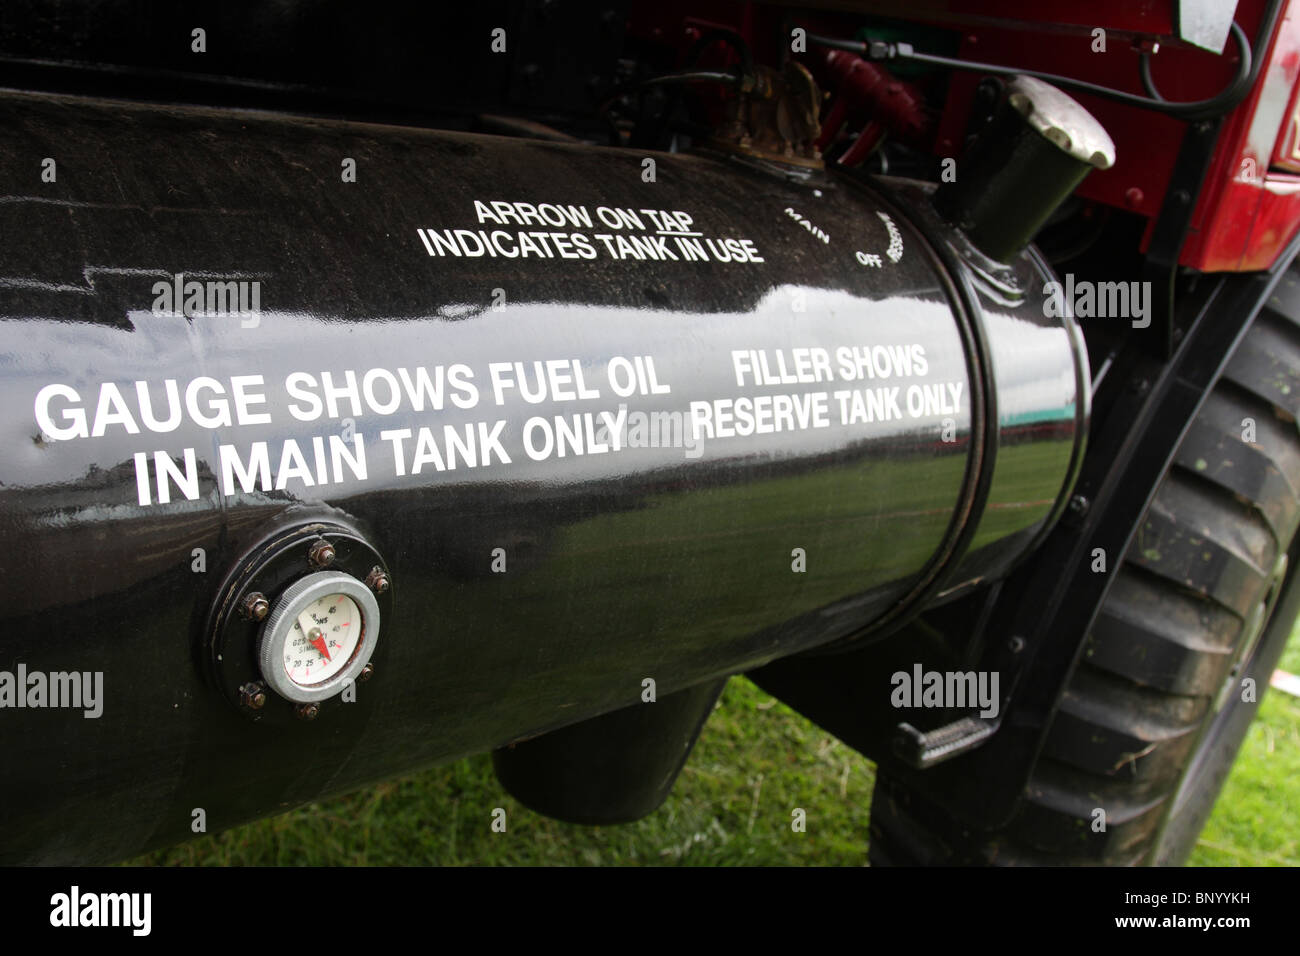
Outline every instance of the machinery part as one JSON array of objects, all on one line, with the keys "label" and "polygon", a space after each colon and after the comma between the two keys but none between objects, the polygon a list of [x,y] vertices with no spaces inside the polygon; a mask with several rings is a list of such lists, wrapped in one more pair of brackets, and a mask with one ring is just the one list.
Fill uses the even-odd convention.
[{"label": "machinery part", "polygon": [[[1187,432],[1141,523],[1077,661],[1016,816],[994,833],[961,828],[886,774],[878,779],[872,807],[872,861],[880,863],[1181,863],[1194,845],[1286,643],[1300,600],[1294,572],[1300,549],[1300,440],[1295,427],[1300,407],[1300,271],[1294,264],[1247,332]],[[1105,830],[1096,829],[1097,810],[1105,811]],[[1246,678],[1253,682],[1254,695],[1243,692]]]},{"label": "machinery part", "polygon": [[[913,186],[869,187],[843,177],[793,182],[730,160],[658,155],[652,183],[637,152],[265,115],[5,93],[0,173],[33,189],[0,205],[0,233],[11,238],[0,283],[0,357],[4,362],[0,515],[10,546],[0,588],[14,619],[6,649],[31,671],[103,670],[109,699],[100,720],[57,709],[24,711],[31,732],[5,736],[0,838],[5,861],[107,861],[187,836],[193,806],[230,825],[371,780],[556,729],[637,703],[644,675],[666,695],[915,614],[929,601],[1007,573],[1065,509],[1087,426],[1089,373],[1076,326],[1045,308],[1046,268],[1029,254],[991,271],[928,212],[928,195]],[[368,582],[383,615],[380,674],[354,702],[319,701],[309,725],[276,693],[252,709],[247,684],[260,681],[255,624],[238,611],[254,590],[273,608],[292,582],[315,571],[310,546],[322,536],[336,549],[331,568]],[[42,184],[25,175],[54,142],[78,143],[76,173]],[[358,182],[339,179],[342,158],[355,160]]]},{"label": "machinery part", "polygon": [[[300,704],[318,704],[311,718],[355,701],[338,699],[352,682],[358,681],[377,652],[381,624],[394,607],[382,558],[359,531],[337,522],[296,522],[291,508],[286,526],[273,525],[272,532],[235,563],[236,569],[222,586],[204,628],[200,651],[208,681],[244,714],[260,723],[282,726],[300,715]],[[258,693],[262,703],[252,703]]]},{"label": "machinery part", "polygon": [[260,668],[267,685],[287,700],[300,703],[315,702],[337,695],[360,675],[375,650],[382,619],[377,602],[367,585],[344,573],[321,571],[298,580],[284,591],[262,628],[258,651]]},{"label": "machinery part", "polygon": [[923,732],[905,721],[898,725],[894,743],[899,756],[917,769],[924,769],[959,755],[977,746],[996,731],[998,722],[984,720],[976,716],[967,716],[928,732]]},{"label": "machinery part", "polygon": [[335,551],[331,543],[324,539],[322,539],[313,544],[309,552],[309,559],[314,566],[321,568],[326,568],[332,564],[336,556]]},{"label": "machinery part", "polygon": [[637,820],[656,810],[667,797],[700,732],[726,684],[725,678],[650,700],[537,737],[512,744],[493,752],[493,766],[500,781],[513,796],[535,811],[564,821],[603,826]]},{"label": "machinery part", "polygon": [[941,186],[935,197],[936,208],[969,235],[976,247],[996,261],[1006,262],[1023,249],[1092,168],[1107,169],[1115,163],[1115,149],[1109,135],[1083,107],[1061,91],[1031,77],[1019,76],[1007,85],[1005,98],[993,118],[959,162],[956,179]]},{"label": "machinery part", "polygon": [[885,68],[842,51],[828,50],[818,62],[817,76],[822,86],[834,91],[835,97],[815,145],[824,153],[846,123],[865,126],[857,140],[837,161],[841,166],[855,166],[864,160],[886,132],[908,145],[916,145],[930,132],[930,124],[923,95],[915,87],[892,76]]},{"label": "machinery part", "polygon": [[767,67],[757,67],[750,83],[728,102],[728,117],[709,143],[714,148],[810,169],[820,169],[822,165],[820,152],[817,147],[821,93],[808,68],[791,59],[779,72]]},{"label": "machinery part", "polygon": [[1229,28],[1240,54],[1239,66],[1231,84],[1211,98],[1195,101],[1170,102],[1150,91],[1149,52],[1142,53],[1142,78],[1153,96],[1141,96],[1117,89],[1064,76],[1002,65],[957,59],[918,52],[909,44],[872,40],[864,42],[808,34],[809,43],[855,53],[875,60],[900,59],[937,66],[997,75],[1031,77],[1046,83],[1163,113],[1189,121],[1217,118],[1227,113],[1242,101],[1254,85],[1264,50],[1282,7],[1281,0],[1272,0],[1266,9],[1264,22],[1254,49],[1241,29],[1234,21]]},{"label": "machinery part", "polygon": [[1236,7],[1214,3],[1210,0],[1178,0],[1176,8],[1177,33],[1180,39],[1215,53],[1222,53],[1226,44]]}]

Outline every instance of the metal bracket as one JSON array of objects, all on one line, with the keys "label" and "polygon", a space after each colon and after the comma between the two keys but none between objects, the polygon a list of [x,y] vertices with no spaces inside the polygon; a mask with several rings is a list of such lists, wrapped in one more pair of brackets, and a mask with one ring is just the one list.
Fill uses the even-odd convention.
[{"label": "metal bracket", "polygon": [[1176,27],[1179,38],[1190,44],[1221,55],[1227,43],[1230,27],[1234,19],[1238,3],[1221,0],[1179,0],[1176,10]]},{"label": "metal bracket", "polygon": [[926,769],[978,747],[996,732],[1001,720],[990,720],[970,715],[925,733],[905,722],[897,726],[893,742],[895,754],[917,769]]}]

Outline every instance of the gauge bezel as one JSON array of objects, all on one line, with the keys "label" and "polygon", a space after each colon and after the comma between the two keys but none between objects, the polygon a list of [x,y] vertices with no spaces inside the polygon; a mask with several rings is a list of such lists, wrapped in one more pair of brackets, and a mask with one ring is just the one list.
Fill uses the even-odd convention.
[{"label": "gauge bezel", "polygon": [[[339,694],[350,681],[355,681],[373,654],[382,622],[379,606],[369,586],[343,571],[324,570],[303,577],[289,586],[276,598],[260,632],[257,658],[262,677],[276,694],[295,703],[311,703],[326,700]],[[317,684],[303,685],[291,679],[284,666],[284,643],[289,639],[294,621],[316,600],[332,594],[344,594],[357,605],[362,621],[362,635],[346,665],[333,676]]]},{"label": "gauge bezel", "polygon": [[[375,690],[382,685],[388,632],[393,620],[397,587],[388,564],[370,541],[375,535],[357,526],[334,520],[310,520],[300,511],[293,510],[262,523],[258,534],[234,547],[239,555],[214,591],[202,632],[205,636],[197,652],[206,676],[242,720],[284,729],[326,726],[336,712],[347,711],[349,724],[365,724],[377,700]],[[247,613],[249,599],[260,595],[273,607],[292,584],[323,570],[345,574],[371,588],[385,626],[385,640],[377,642],[369,662],[374,670],[363,667],[357,679],[356,694],[345,693],[317,702],[297,702],[281,696],[267,685],[261,671],[259,649],[266,617],[257,618]],[[311,554],[322,540],[334,547],[334,559],[323,567]],[[304,707],[315,707],[316,719],[304,720]],[[381,575],[389,585],[381,590],[372,590]]]}]

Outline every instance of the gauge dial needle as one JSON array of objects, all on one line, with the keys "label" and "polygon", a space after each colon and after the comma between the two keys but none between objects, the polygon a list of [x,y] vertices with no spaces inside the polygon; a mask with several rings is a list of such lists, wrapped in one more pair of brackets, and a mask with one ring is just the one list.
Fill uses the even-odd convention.
[{"label": "gauge dial needle", "polygon": [[309,642],[317,649],[328,662],[331,658],[326,647],[325,637],[319,636]]}]

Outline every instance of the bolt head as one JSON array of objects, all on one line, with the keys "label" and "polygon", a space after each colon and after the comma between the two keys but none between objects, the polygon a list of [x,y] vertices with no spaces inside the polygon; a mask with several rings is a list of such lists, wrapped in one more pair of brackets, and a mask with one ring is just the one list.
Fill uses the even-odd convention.
[{"label": "bolt head", "polygon": [[299,719],[308,720],[315,720],[319,714],[319,706],[313,702],[299,705],[295,709],[295,714]]},{"label": "bolt head", "polygon": [[389,578],[385,572],[377,566],[372,569],[365,582],[368,586],[378,594],[382,594],[388,591],[391,585]]},{"label": "bolt head", "polygon": [[243,685],[240,689],[241,705],[253,710],[259,710],[263,708],[266,702],[265,687],[259,682],[254,682]]},{"label": "bolt head", "polygon": [[265,595],[260,592],[254,592],[246,597],[241,606],[241,613],[247,620],[259,622],[265,619],[269,612],[269,603]]},{"label": "bolt head", "polygon": [[357,678],[358,682],[368,682],[373,675],[374,668],[372,663],[367,663],[360,672]]},{"label": "bolt head", "polygon": [[336,555],[333,545],[326,540],[322,539],[315,542],[311,547],[309,553],[309,560],[315,567],[328,567],[334,562]]}]

